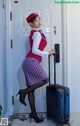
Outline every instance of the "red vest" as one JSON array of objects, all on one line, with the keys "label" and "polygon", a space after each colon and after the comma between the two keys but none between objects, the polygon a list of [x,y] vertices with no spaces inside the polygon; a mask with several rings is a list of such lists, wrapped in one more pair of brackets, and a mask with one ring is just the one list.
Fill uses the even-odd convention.
[{"label": "red vest", "polygon": [[[33,33],[37,31],[35,30],[31,30],[30,37],[29,35],[30,45],[30,50],[26,56],[27,57],[31,57],[37,59],[40,63],[42,59],[42,57],[41,56],[33,54],[32,51],[33,40],[32,39]],[[40,31],[41,36],[41,40],[39,46],[39,48],[38,49],[42,51],[43,51],[47,44],[47,42],[45,36],[43,34],[42,35]]]}]

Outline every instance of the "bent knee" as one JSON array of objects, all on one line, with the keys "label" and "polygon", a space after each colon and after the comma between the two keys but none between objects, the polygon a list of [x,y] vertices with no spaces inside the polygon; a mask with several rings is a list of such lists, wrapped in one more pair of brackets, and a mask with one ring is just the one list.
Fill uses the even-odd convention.
[{"label": "bent knee", "polygon": [[45,84],[49,82],[49,78],[47,78],[44,80]]}]

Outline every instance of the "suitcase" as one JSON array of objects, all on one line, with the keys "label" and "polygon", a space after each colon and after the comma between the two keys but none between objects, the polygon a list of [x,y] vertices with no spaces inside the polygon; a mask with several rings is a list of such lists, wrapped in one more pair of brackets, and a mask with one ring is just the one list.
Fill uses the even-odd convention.
[{"label": "suitcase", "polygon": [[59,124],[56,125],[61,124],[64,122],[64,110],[63,112],[64,108],[64,90],[62,90],[62,89],[57,87],[57,88],[54,86],[47,86],[47,91],[46,89],[47,93],[47,117],[50,119],[51,118]]},{"label": "suitcase", "polygon": [[47,103],[46,101],[47,107],[47,118],[51,118],[55,121],[57,122],[57,126],[59,125],[60,126],[64,126],[62,125],[66,124],[70,126],[69,119],[70,121],[70,92],[69,88],[59,84],[56,84],[56,58],[58,62],[58,56],[57,59],[55,54],[54,56],[54,84],[51,84],[50,79],[50,57],[52,56],[49,56],[49,86],[46,87],[46,99]]}]

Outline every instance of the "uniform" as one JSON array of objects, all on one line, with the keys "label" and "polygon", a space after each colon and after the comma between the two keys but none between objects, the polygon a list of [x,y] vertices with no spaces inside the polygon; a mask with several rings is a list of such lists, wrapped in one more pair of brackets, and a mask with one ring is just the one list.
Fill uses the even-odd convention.
[{"label": "uniform", "polygon": [[[22,66],[24,73],[27,85],[27,86],[31,86],[39,82],[48,78],[47,74],[46,73],[40,63],[42,60],[42,56],[48,56],[48,52],[43,51],[47,44],[46,38],[45,37],[43,33],[41,32],[43,31],[31,30],[30,37],[29,35],[30,45],[30,49],[27,55],[26,56],[26,57],[22,65]],[[38,38],[37,34],[38,35],[40,36],[39,42],[37,41],[39,40],[34,38]],[[38,44],[38,45],[35,44],[39,43]]]}]

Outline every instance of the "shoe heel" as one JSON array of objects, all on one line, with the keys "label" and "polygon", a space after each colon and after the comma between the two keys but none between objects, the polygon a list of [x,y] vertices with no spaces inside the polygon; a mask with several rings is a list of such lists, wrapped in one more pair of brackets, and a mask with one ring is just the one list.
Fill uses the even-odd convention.
[{"label": "shoe heel", "polygon": [[19,92],[15,95],[17,96],[19,93]]},{"label": "shoe heel", "polygon": [[16,96],[19,95],[19,100],[23,105],[27,106],[27,104],[25,102],[25,97],[26,95],[22,93],[24,93],[22,88],[21,90],[19,90],[17,94],[16,95]]},{"label": "shoe heel", "polygon": [[30,120],[30,124],[31,122],[31,113],[29,116]]},{"label": "shoe heel", "polygon": [[30,113],[30,121],[31,123],[31,118],[33,118],[34,119],[36,123],[40,123],[43,122],[43,119],[39,119],[37,115],[37,114]]},{"label": "shoe heel", "polygon": [[31,116],[30,118],[30,124],[31,122]]}]

